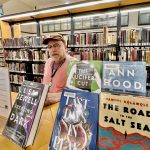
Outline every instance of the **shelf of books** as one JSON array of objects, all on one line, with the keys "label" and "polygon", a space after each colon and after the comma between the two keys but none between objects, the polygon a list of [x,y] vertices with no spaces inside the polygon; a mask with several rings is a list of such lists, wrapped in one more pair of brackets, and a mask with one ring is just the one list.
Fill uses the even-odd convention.
[{"label": "shelf of books", "polygon": [[0,67],[4,67],[5,66],[5,62],[4,51],[2,44],[2,39],[0,34]]},{"label": "shelf of books", "polygon": [[36,81],[41,83],[42,81],[44,69],[44,64],[48,56],[47,55],[46,48],[42,46],[42,38],[32,37],[23,37],[25,38],[20,38],[4,39],[4,47],[5,59],[8,69],[9,67],[10,79],[12,91],[18,91],[20,86],[23,82],[25,80],[31,80]]}]

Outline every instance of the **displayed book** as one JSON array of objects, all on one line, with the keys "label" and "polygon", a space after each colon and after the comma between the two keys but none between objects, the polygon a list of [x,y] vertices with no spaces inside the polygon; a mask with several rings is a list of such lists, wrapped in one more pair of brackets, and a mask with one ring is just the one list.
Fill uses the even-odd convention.
[{"label": "displayed book", "polygon": [[9,139],[21,147],[24,148],[28,146],[33,144],[36,134],[39,123],[41,116],[43,108],[44,103],[46,98],[49,87],[49,85],[46,85],[34,82],[28,81],[24,81],[17,96],[16,100],[14,104],[8,119],[2,134]]},{"label": "displayed book", "polygon": [[141,96],[123,95],[114,95],[110,93],[102,92],[101,94],[99,108],[99,119],[98,140],[98,150],[149,150],[150,148],[150,127],[149,123],[150,119],[150,113],[149,109],[150,103],[150,98],[148,97]]},{"label": "displayed book", "polygon": [[55,122],[49,146],[49,150],[86,150],[84,149],[91,150],[96,150],[97,133],[98,123],[98,114],[99,98],[99,94],[95,93],[88,92],[75,90],[68,89],[64,89],[62,93],[60,103]]},{"label": "displayed book", "polygon": [[145,62],[120,62],[114,61],[110,62],[108,61],[104,61],[103,64],[103,79],[102,88],[107,91],[115,92],[119,92],[137,94],[142,95],[146,94],[146,75],[147,77]]},{"label": "displayed book", "polygon": [[101,90],[101,84],[102,66],[102,61],[71,61],[67,67],[67,77],[68,75],[67,82],[67,87],[74,89],[80,89],[90,91],[96,92],[100,92]]},{"label": "displayed book", "polygon": [[8,68],[2,67],[0,67],[0,117],[8,118],[12,107],[11,101],[10,86],[9,73]]}]

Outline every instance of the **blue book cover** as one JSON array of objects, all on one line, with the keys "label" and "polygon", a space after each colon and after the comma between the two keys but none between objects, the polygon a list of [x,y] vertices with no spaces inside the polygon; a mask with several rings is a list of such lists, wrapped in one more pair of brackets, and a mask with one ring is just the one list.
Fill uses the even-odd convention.
[{"label": "blue book cover", "polygon": [[113,92],[129,93],[142,95],[145,94],[146,94],[146,76],[147,76],[145,64],[144,62],[121,62],[115,61],[111,62],[109,61],[104,61],[103,64],[103,76],[102,88],[105,90]]},{"label": "blue book cover", "polygon": [[49,150],[84,150],[82,149],[96,150],[97,131],[98,125],[98,115],[99,95],[95,93],[86,92],[77,90],[65,89],[62,92],[60,104],[57,114],[55,122],[51,139],[49,146]]}]

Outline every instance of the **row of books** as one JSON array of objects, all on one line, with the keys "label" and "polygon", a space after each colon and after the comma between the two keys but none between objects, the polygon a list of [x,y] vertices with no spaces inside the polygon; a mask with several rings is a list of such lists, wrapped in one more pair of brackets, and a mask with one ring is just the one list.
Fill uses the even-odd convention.
[{"label": "row of books", "polygon": [[106,60],[104,61],[111,60],[116,60],[116,49],[114,48],[78,48],[80,49],[76,48],[75,51],[76,52],[71,52],[70,50],[69,54],[74,57],[78,59],[79,60]]},{"label": "row of books", "polygon": [[26,73],[25,64],[26,63],[17,63],[13,62],[11,63],[7,63],[7,67],[9,68],[9,71],[17,71],[21,72]]},{"label": "row of books", "polygon": [[[9,68],[9,71],[14,72],[28,73],[27,72],[25,63],[17,63],[13,62],[11,63],[7,63],[7,67]],[[32,72],[35,74],[39,74],[37,73],[41,74],[39,73],[43,74],[44,72],[44,64],[32,64]]]},{"label": "row of books", "polygon": [[[93,45],[104,46],[109,45],[116,44],[117,34],[116,32],[110,32],[106,31],[106,33],[101,32],[103,33],[96,32],[98,33],[91,32],[83,33],[75,33],[74,37],[73,38],[73,44],[76,45],[83,45],[81,46],[88,45]],[[68,44],[72,44],[71,42],[71,38],[69,35],[69,39]]]},{"label": "row of books", "polygon": [[25,75],[15,74],[11,74],[9,75],[10,77],[10,82],[13,83],[18,84],[22,84],[25,79],[26,81],[26,76]]},{"label": "row of books", "polygon": [[[108,32],[108,27],[103,27],[103,30],[100,32],[89,32],[79,33],[75,33],[73,37],[73,44],[71,40],[71,35],[64,35],[66,40],[70,46],[71,44],[78,45],[95,45],[104,46],[114,44],[118,43],[117,42],[117,32],[113,32],[115,31]],[[145,28],[133,28],[131,29],[121,30],[120,35],[120,45],[139,45],[150,44],[150,30],[149,30]],[[33,36],[29,36],[31,37],[14,38],[8,39],[4,39],[3,44],[4,47],[23,47],[21,46],[27,47],[25,46],[33,47],[42,46],[42,42],[45,37],[43,36],[39,37]]]},{"label": "row of books", "polygon": [[[22,84],[26,79],[27,81],[27,79],[26,75],[15,74],[11,74],[9,75],[10,79],[10,81],[13,85],[13,83],[16,84]],[[34,82],[37,82],[42,83],[43,79],[43,77],[38,76],[34,76],[33,79]]]},{"label": "row of books", "polygon": [[137,28],[133,29],[121,30],[120,35],[120,45],[146,45],[150,44],[150,30],[145,28],[140,28],[142,29]]},{"label": "row of books", "polygon": [[43,37],[42,36],[40,37],[34,36],[30,36],[28,37],[14,38],[7,38],[3,40],[3,46],[6,47],[34,47],[41,46],[43,41]]},{"label": "row of books", "polygon": [[150,48],[137,48],[129,47],[131,48],[125,47],[127,48],[121,48],[119,54],[119,61],[142,61],[146,62],[146,65],[150,65]]},{"label": "row of books", "polygon": [[[75,52],[68,51],[71,56],[73,56],[79,60],[101,60],[105,61],[110,60],[116,60],[116,48],[75,48]],[[142,61],[146,62],[147,65],[150,65],[150,48],[142,48],[126,47],[127,48],[121,47],[119,53],[118,51],[118,55],[119,61]]]},{"label": "row of books", "polygon": [[44,72],[44,68],[45,64],[32,64],[32,69],[34,74],[43,74]]},{"label": "row of books", "polygon": [[5,59],[16,60],[20,60],[18,59],[23,60],[47,60],[48,58],[48,54],[44,51],[33,51],[22,49],[24,50],[5,50]]}]

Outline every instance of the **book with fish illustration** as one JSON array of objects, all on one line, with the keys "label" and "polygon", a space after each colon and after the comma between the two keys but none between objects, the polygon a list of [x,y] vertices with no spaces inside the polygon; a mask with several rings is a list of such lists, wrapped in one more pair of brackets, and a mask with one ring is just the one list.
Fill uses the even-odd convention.
[{"label": "book with fish illustration", "polygon": [[61,150],[59,149],[67,150],[71,149],[72,150],[81,150],[86,149],[95,150],[96,148],[97,133],[98,121],[98,109],[99,95],[95,93],[92,93],[83,91],[68,89],[64,89],[61,96],[60,104],[56,118],[54,126],[52,135],[49,146],[49,150]]}]

